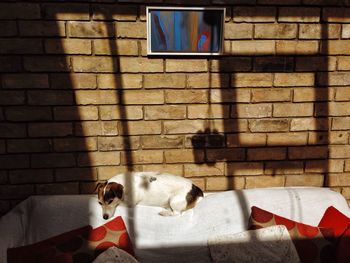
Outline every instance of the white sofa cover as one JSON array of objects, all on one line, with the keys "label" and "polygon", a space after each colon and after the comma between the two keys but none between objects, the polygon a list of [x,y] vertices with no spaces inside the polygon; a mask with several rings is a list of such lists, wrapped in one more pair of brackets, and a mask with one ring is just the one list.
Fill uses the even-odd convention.
[{"label": "white sofa cover", "polygon": [[[121,206],[117,208],[115,216],[122,216],[126,224],[134,246],[137,259],[141,262],[211,262],[207,242],[209,238],[219,235],[242,232],[246,230],[251,206],[256,206],[288,218],[311,225],[317,225],[328,206],[333,206],[346,215],[350,217],[350,210],[346,201],[342,195],[327,188],[306,188],[272,188],[231,191],[209,194],[193,209],[185,212],[182,216],[164,217],[157,215],[161,208],[155,207],[138,206],[132,209]],[[101,209],[97,202],[96,196],[90,195],[59,195],[54,196],[33,196],[22,202],[6,215],[0,218],[0,258],[6,262],[7,248],[31,244],[48,238],[89,224],[96,227],[107,222],[102,218]]]}]

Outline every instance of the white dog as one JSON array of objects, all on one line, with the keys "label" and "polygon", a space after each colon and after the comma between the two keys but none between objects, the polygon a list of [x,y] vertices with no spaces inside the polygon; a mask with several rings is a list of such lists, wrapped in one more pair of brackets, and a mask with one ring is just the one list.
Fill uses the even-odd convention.
[{"label": "white dog", "polygon": [[190,180],[182,177],[164,173],[146,172],[133,172],[129,173],[119,174],[113,177],[104,183],[99,183],[96,188],[97,190],[99,203],[102,207],[103,213],[103,218],[107,219],[113,216],[117,206],[121,203],[131,207],[138,204],[163,207],[168,209],[160,212],[159,215],[166,216],[177,215],[186,210],[194,207],[203,197],[203,193],[201,189],[193,184]]}]

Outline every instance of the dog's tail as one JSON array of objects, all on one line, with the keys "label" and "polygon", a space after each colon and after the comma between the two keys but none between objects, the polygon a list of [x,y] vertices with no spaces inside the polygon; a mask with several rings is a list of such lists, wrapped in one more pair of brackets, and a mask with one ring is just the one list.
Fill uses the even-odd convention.
[{"label": "dog's tail", "polygon": [[193,208],[196,204],[198,202],[202,199],[204,195],[203,196],[203,191],[198,187],[196,185],[192,184],[192,186],[191,190],[187,193],[186,198],[187,205],[186,209],[188,209]]}]

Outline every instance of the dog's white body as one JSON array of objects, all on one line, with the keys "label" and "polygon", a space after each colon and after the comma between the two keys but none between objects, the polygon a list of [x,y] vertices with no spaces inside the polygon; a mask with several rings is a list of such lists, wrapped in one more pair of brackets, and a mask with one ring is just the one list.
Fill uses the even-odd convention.
[{"label": "dog's white body", "polygon": [[[107,181],[107,185],[112,183],[116,183],[122,186],[123,192],[122,198],[119,200],[114,200],[108,205],[102,205],[105,215],[112,216],[114,215],[115,207],[122,203],[128,206],[134,206],[138,204],[152,206],[157,206],[169,209],[165,210],[159,214],[166,216],[179,214],[183,211],[192,207],[200,200],[203,195],[200,189],[193,185],[192,181],[188,179],[170,174],[165,173],[147,172],[131,172],[133,173],[119,174],[111,178]],[[196,194],[192,200],[193,204],[189,204],[188,195],[190,194]],[[192,193],[194,187],[198,192]]]}]

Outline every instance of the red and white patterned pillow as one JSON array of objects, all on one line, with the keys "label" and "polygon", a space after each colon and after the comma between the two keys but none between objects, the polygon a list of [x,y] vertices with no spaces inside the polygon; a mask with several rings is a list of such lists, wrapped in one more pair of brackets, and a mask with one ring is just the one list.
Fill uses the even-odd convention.
[{"label": "red and white patterned pillow", "polygon": [[334,232],[332,228],[326,228],[316,227],[297,222],[277,215],[254,206],[251,209],[251,213],[248,229],[256,229],[276,225],[282,225],[286,226],[295,246],[302,263],[330,262],[334,262],[335,255],[334,251],[335,241]]},{"label": "red and white patterned pillow", "polygon": [[133,250],[131,242],[124,223],[121,217],[116,217],[116,218],[99,227],[94,229],[90,226],[71,231],[35,244],[17,248],[8,249],[8,263],[14,263],[29,262],[42,263],[46,262],[55,263],[78,263],[91,262],[101,253],[110,247],[115,246],[124,250],[133,255]]}]

